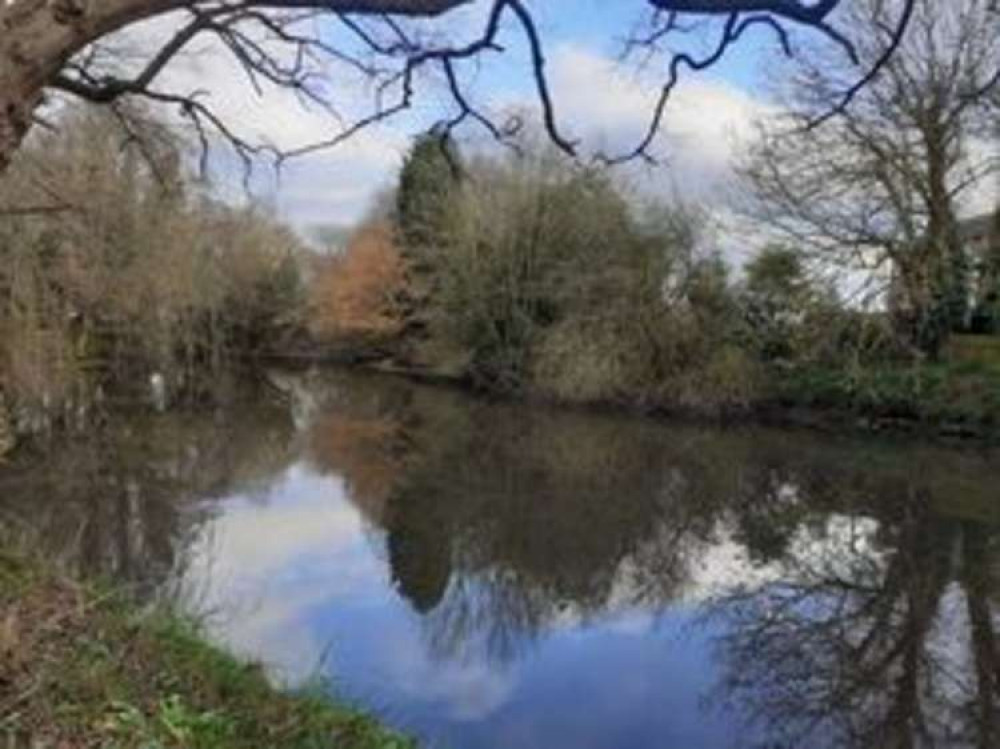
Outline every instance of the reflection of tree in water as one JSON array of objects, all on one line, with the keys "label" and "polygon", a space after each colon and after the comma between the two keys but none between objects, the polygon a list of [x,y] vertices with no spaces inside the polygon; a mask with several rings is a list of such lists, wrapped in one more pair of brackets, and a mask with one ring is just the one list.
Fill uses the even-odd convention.
[{"label": "reflection of tree in water", "polygon": [[189,537],[211,509],[191,510],[194,502],[237,491],[253,492],[270,482],[291,460],[292,428],[285,407],[260,398],[261,393],[240,391],[233,395],[237,406],[156,413],[142,407],[111,411],[83,435],[64,437],[51,445],[42,462],[28,454],[0,471],[0,514],[22,523],[48,547],[78,569],[141,585],[144,590],[151,590],[176,565]]},{"label": "reflection of tree in water", "polygon": [[995,725],[1000,686],[995,625],[996,582],[994,469],[981,457],[943,450],[832,440],[794,432],[707,430],[470,401],[453,393],[369,380],[345,386],[353,396],[331,409],[316,429],[352,430],[375,418],[385,422],[376,432],[393,435],[318,455],[317,461],[343,474],[365,516],[383,530],[396,586],[422,616],[431,647],[441,658],[480,654],[500,659],[515,657],[538,635],[561,622],[593,618],[629,606],[658,609],[702,583],[694,572],[712,546],[734,543],[759,574],[740,577],[741,569],[714,571],[723,594],[704,603],[714,620],[726,624],[718,652],[730,703],[763,724],[778,746],[904,747],[908,746],[999,746]]},{"label": "reflection of tree in water", "polygon": [[995,561],[996,534],[978,521],[943,518],[932,511],[932,494],[904,479],[894,484],[882,482],[881,493],[861,496],[867,508],[854,507],[856,514],[828,516],[822,528],[803,526],[778,562],[781,571],[776,581],[760,588],[739,590],[711,603],[708,611],[727,626],[718,651],[725,674],[722,693],[730,704],[760,724],[784,746],[879,747],[997,747],[997,721],[1000,702],[1000,654],[996,648]]},{"label": "reflection of tree in water", "polygon": [[[405,418],[413,398],[410,390],[397,384],[393,387],[374,375],[371,383],[351,378],[352,387],[346,392],[334,387],[332,393],[325,393],[326,408],[311,426],[307,448],[309,459],[319,472],[336,472],[343,477],[352,500],[365,518],[375,525],[383,524],[387,504],[401,477],[405,474],[412,449],[410,432]],[[318,390],[331,387],[330,377],[311,386]],[[333,378],[334,384],[341,378]]]},{"label": "reflection of tree in water", "polygon": [[[675,598],[688,583],[687,565],[696,551],[717,536],[718,514],[746,480],[746,464],[732,453],[752,443],[720,443],[715,432],[696,429],[673,432],[653,423],[475,402],[449,391],[412,388],[400,382],[371,380],[349,383],[350,398],[340,398],[313,429],[314,464],[343,474],[353,501],[371,522],[384,529],[392,575],[400,591],[424,617],[429,639],[437,653],[451,658],[477,648],[496,658],[511,657],[554,622],[594,617],[623,606],[652,607]],[[380,435],[374,439],[353,441],[344,435]]]}]

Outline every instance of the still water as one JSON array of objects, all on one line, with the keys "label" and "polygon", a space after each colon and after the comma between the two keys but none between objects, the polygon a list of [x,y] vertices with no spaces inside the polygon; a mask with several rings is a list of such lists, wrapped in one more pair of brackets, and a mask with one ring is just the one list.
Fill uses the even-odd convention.
[{"label": "still water", "polygon": [[172,596],[203,617],[220,643],[263,663],[288,687],[324,682],[331,691],[421,738],[425,746],[458,749],[825,747],[1000,747],[1000,465],[993,453],[763,429],[719,429],[482,401],[456,392],[368,375],[272,373],[253,387],[232,387],[227,405],[195,412],[156,413],[142,407],[108,415],[100,427],[60,445],[44,462],[26,456],[0,469],[0,513],[35,526],[54,551],[83,570],[109,573],[145,595]]}]

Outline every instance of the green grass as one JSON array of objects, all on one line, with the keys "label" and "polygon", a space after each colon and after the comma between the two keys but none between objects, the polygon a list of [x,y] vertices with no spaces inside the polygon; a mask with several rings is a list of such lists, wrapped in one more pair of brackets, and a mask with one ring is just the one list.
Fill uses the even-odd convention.
[{"label": "green grass", "polygon": [[972,362],[1000,376],[1000,337],[994,336],[972,335],[954,335],[947,345],[946,357],[953,362]]},{"label": "green grass", "polygon": [[785,374],[774,383],[774,399],[785,405],[837,410],[869,417],[903,419],[930,425],[960,424],[992,430],[1000,424],[1000,371],[993,364],[979,361],[959,360],[918,366],[898,365],[881,365],[853,371],[817,368],[801,368]]},{"label": "green grass", "polygon": [[206,643],[192,623],[167,613],[141,613],[120,593],[68,579],[21,553],[0,551],[0,747],[25,747],[133,749],[318,749],[328,747],[348,749],[402,749],[415,744],[353,710],[338,706],[320,693],[284,693],[274,690],[259,667],[241,661]]}]

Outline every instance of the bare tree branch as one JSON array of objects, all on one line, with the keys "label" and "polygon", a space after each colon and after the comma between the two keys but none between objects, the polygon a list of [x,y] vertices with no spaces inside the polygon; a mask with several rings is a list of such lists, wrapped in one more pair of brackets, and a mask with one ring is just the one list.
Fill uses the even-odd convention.
[{"label": "bare tree branch", "polygon": [[[474,103],[459,70],[461,63],[504,51],[498,40],[504,16],[509,15],[529,52],[531,76],[547,137],[564,153],[576,157],[579,144],[564,134],[547,72],[544,42],[528,0],[104,0],[100,2],[21,0],[0,7],[0,170],[29,125],[44,88],[58,90],[96,103],[109,104],[125,96],[176,104],[194,125],[203,143],[223,139],[244,158],[267,154],[278,162],[339,144],[366,127],[410,110],[420,73],[441,73],[456,113],[442,117],[440,124],[452,129],[471,121],[496,139],[508,142],[510,129],[493,120],[488,110]],[[254,92],[263,93],[267,85],[293,91],[304,104],[318,106],[336,116],[322,69],[327,62],[345,66],[370,81],[376,94],[374,109],[323,140],[281,151],[273,146],[241,140],[203,92],[165,90],[162,73],[202,35],[216,40],[234,57]],[[810,29],[839,47],[855,64],[858,58],[852,38],[835,24],[836,11],[848,0],[646,0],[653,19],[627,42],[627,51],[657,49],[672,36],[690,31],[692,20],[723,18],[723,29],[714,49],[704,57],[678,51],[671,57],[648,127],[637,145],[616,157],[600,153],[597,159],[608,165],[638,158],[652,160],[650,148],[666,116],[668,100],[680,82],[682,70],[702,71],[718,63],[750,28],[772,30],[784,54],[792,55],[791,28]],[[102,65],[98,48],[108,34],[141,21],[175,12],[188,15],[187,20],[149,58],[139,71],[129,77],[115,74]],[[435,19],[476,2],[489,3],[487,22],[477,37],[465,42],[413,32],[414,19]],[[894,54],[908,27],[915,0],[899,0],[902,12],[893,32],[894,45],[845,92],[842,102],[819,122],[848,106],[858,91],[869,84]],[[349,33],[350,42],[334,41],[320,25],[306,33],[303,24],[334,21]],[[19,46],[7,40],[19,35]]]}]

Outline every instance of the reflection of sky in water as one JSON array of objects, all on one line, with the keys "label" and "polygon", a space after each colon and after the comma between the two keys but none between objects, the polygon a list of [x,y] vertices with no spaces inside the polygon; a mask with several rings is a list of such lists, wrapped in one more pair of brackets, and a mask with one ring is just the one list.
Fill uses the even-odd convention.
[{"label": "reflection of sky in water", "polygon": [[172,585],[226,645],[264,664],[290,686],[323,676],[340,693],[437,746],[476,747],[759,747],[859,749],[888,746],[957,748],[995,746],[1000,730],[1000,693],[996,689],[1000,591],[996,498],[998,461],[971,453],[834,440],[781,431],[710,430],[478,402],[452,392],[365,378],[307,384],[298,432],[281,405],[226,409],[201,416],[132,414],[103,433],[0,473],[0,509],[31,521],[44,539],[78,565],[150,590],[173,568]]},{"label": "reflection of sky in water", "polygon": [[[214,519],[202,526],[189,552],[180,583],[184,596],[207,615],[215,632],[236,651],[264,662],[281,678],[293,685],[322,674],[340,693],[426,739],[432,745],[460,747],[687,747],[732,746],[738,729],[717,716],[707,716],[700,702],[712,685],[706,630],[690,626],[694,616],[689,608],[660,612],[623,607],[584,623],[571,614],[551,624],[540,638],[518,651],[519,657],[499,663],[472,649],[455,658],[440,657],[429,646],[421,619],[391,585],[381,540],[346,499],[340,479],[321,477],[300,464],[291,467],[263,498],[235,496],[212,504]],[[700,585],[716,579],[712,565],[733,566],[733,552],[724,546],[699,565]]]}]

